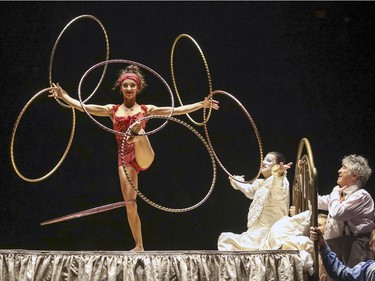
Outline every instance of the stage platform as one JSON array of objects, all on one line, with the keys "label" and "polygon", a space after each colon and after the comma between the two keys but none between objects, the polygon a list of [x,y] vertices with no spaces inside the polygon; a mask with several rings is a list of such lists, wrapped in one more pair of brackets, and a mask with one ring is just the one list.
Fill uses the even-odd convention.
[{"label": "stage platform", "polygon": [[67,280],[91,281],[102,280],[108,281],[127,280],[137,280],[141,281],[150,280],[195,280],[199,281],[204,280],[210,281],[223,280],[276,280],[280,281],[295,280],[299,281],[304,280],[303,264],[298,251],[289,250],[285,251],[278,250],[266,251],[241,251],[235,252],[200,250],[178,251],[147,251],[143,252],[115,251],[77,251],[73,252],[65,251],[19,250],[0,250],[0,280],[12,281],[33,280],[39,281],[50,280],[58,281]]}]

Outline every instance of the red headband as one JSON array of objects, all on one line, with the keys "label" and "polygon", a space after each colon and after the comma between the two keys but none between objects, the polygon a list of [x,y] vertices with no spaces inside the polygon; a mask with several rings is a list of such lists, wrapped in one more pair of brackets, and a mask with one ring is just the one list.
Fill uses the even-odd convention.
[{"label": "red headband", "polygon": [[121,87],[122,82],[127,79],[130,79],[136,82],[139,89],[143,88],[142,87],[141,82],[137,75],[133,73],[123,73],[125,74],[121,75],[117,81],[118,84],[120,88]]}]

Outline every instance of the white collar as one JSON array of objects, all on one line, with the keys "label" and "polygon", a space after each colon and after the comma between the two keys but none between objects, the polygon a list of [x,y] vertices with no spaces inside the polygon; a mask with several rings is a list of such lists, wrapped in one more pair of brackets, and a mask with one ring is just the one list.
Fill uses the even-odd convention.
[{"label": "white collar", "polygon": [[338,189],[346,194],[344,195],[348,195],[347,196],[352,194],[354,192],[358,190],[360,188],[356,185],[350,185],[352,186],[345,187],[341,189],[341,188]]}]

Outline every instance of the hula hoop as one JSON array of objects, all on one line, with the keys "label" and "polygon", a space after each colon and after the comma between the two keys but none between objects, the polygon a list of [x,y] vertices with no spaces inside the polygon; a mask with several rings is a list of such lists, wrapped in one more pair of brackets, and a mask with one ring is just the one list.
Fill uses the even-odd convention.
[{"label": "hula hoop", "polygon": [[216,164],[214,156],[212,151],[210,147],[202,136],[192,127],[188,124],[174,117],[169,117],[158,115],[151,116],[147,116],[140,119],[135,122],[129,127],[127,131],[130,131],[135,124],[139,123],[146,119],[154,119],[158,118],[171,120],[184,126],[192,131],[202,142],[205,146],[210,156],[212,162],[213,170],[213,176],[212,183],[208,192],[203,199],[194,205],[184,208],[170,208],[162,206],[152,201],[140,192],[138,188],[136,188],[128,173],[125,168],[124,161],[124,157],[125,137],[123,137],[121,145],[121,154],[122,166],[129,182],[133,188],[144,201],[154,207],[161,210],[168,212],[173,212],[177,213],[186,212],[190,211],[198,207],[204,203],[212,193],[215,184],[216,178]]},{"label": "hula hoop", "polygon": [[259,176],[261,172],[261,166],[263,158],[263,151],[262,144],[259,132],[251,116],[243,105],[232,95],[224,91],[220,90],[216,90],[212,92],[213,95],[218,94],[223,94],[235,101],[246,115],[250,122],[253,128],[258,142],[260,157],[260,163],[259,170],[257,174],[252,180],[248,181],[242,181],[237,179],[231,174],[228,171],[221,162],[216,153],[211,143],[207,127],[205,124],[204,128],[207,141],[213,153],[215,158],[220,166],[226,174],[234,180],[241,183],[251,183],[256,180]]},{"label": "hula hoop", "polygon": [[74,219],[91,215],[111,210],[125,206],[127,201],[122,201],[120,202],[114,203],[89,209],[71,214],[60,217],[53,219],[41,222],[40,225],[46,225],[60,222]]},{"label": "hula hoop", "polygon": [[174,68],[174,51],[176,47],[177,42],[182,38],[184,37],[190,39],[194,44],[198,50],[200,54],[204,64],[206,70],[208,81],[209,93],[210,105],[208,115],[206,118],[205,111],[205,107],[203,111],[204,113],[203,122],[199,122],[195,121],[187,112],[186,114],[190,121],[196,125],[201,126],[202,126],[209,120],[211,113],[212,109],[211,105],[212,101],[212,83],[210,74],[208,64],[202,51],[199,45],[198,44],[190,35],[186,34],[180,34],[175,40],[172,46],[170,61],[172,79],[175,91],[181,106],[183,106],[183,104],[182,100],[178,91],[177,84],[175,79]]},{"label": "hula hoop", "polygon": [[75,111],[73,107],[72,108],[72,114],[73,118],[72,123],[72,128],[69,140],[66,148],[61,158],[53,169],[45,175],[39,178],[29,178],[22,175],[20,171],[19,171],[15,162],[13,150],[14,150],[14,142],[15,136],[18,126],[19,123],[25,111],[36,98],[43,93],[52,89],[53,88],[47,88],[40,91],[31,98],[24,107],[19,114],[14,126],[12,134],[10,148],[12,165],[15,171],[19,177],[26,181],[31,182],[38,182],[43,180],[47,178],[55,172],[62,163],[66,157],[67,154],[71,146],[73,140],[75,128]]},{"label": "hula hoop", "polygon": [[[108,60],[109,56],[109,43],[107,34],[105,29],[102,23],[95,17],[91,15],[82,15],[75,18],[68,23],[61,32],[56,40],[51,53],[49,67],[49,82],[51,86],[52,84],[52,71],[53,61],[55,53],[57,46],[60,41],[60,39],[66,30],[71,24],[80,19],[85,18],[93,19],[94,20],[99,24],[103,31],[106,43],[106,60]],[[87,102],[97,90],[102,82],[103,79],[107,69],[106,65],[103,70],[103,72],[99,81],[96,87],[89,97],[84,101]],[[69,108],[71,108],[71,106],[54,97],[57,102],[64,107]]]},{"label": "hula hoop", "polygon": [[82,77],[79,84],[78,91],[78,95],[81,106],[85,112],[90,118],[95,123],[100,127],[105,130],[112,133],[123,136],[134,136],[130,133],[126,133],[111,129],[101,123],[94,118],[92,116],[85,107],[81,97],[81,86],[85,77],[93,70],[98,67],[104,65],[115,63],[121,63],[132,64],[140,67],[147,70],[153,74],[161,80],[167,88],[170,94],[171,100],[171,111],[165,122],[161,125],[155,129],[148,132],[142,133],[138,136],[150,135],[157,132],[163,128],[167,124],[173,113],[174,109],[174,100],[172,91],[167,83],[157,72],[150,68],[146,66],[136,62],[128,60],[118,59],[112,59],[114,60],[109,60],[101,62],[93,66],[86,71]]}]

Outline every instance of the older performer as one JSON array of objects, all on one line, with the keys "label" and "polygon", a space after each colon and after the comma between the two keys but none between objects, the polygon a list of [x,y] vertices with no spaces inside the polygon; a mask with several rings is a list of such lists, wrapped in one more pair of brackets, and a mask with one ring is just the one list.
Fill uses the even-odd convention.
[{"label": "older performer", "polygon": [[[332,249],[345,264],[352,266],[365,259],[363,253],[357,253],[350,249],[354,240],[354,245],[359,241],[364,247],[363,252],[370,250],[364,246],[368,245],[370,233],[375,227],[374,201],[370,194],[363,188],[372,172],[367,160],[361,156],[353,154],[354,155],[345,156],[342,160],[342,166],[338,172],[337,184],[329,195],[318,196],[318,209],[324,210],[328,211],[328,215],[324,237]],[[361,239],[366,241],[360,241]]]}]

